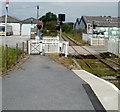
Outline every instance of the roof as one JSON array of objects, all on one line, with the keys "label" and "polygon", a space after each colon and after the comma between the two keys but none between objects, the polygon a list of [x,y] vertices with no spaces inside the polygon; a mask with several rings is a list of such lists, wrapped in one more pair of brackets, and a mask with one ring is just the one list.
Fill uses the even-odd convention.
[{"label": "roof", "polygon": [[[7,18],[7,22],[10,23],[19,23],[21,20],[15,17],[9,16],[8,14]],[[0,17],[0,21],[1,23],[5,23],[5,15]]]},{"label": "roof", "polygon": [[83,18],[86,24],[89,23],[93,24],[93,23],[97,25],[97,26],[101,26],[108,27],[108,26],[117,27],[118,26],[118,22],[119,24],[120,22],[119,22],[117,17],[112,17],[108,16],[108,17],[103,16],[105,17],[99,16],[82,16],[81,20]]},{"label": "roof", "polygon": [[77,18],[76,21],[79,25],[80,23],[81,18]]},{"label": "roof", "polygon": [[[28,18],[24,20],[21,20],[15,17],[9,16],[8,14],[7,19],[7,23],[20,23],[31,24],[31,20],[33,24],[36,24],[37,23],[37,19],[36,19],[32,17]],[[5,23],[5,15],[3,16],[1,16],[0,19],[0,23]]]},{"label": "roof", "polygon": [[32,24],[30,23],[35,24],[37,24],[38,20],[32,17],[28,18],[24,20],[20,21],[23,23],[28,24]]},{"label": "roof", "polygon": [[74,28],[78,22],[79,25],[80,23],[81,18],[77,18],[75,23],[74,24]]}]

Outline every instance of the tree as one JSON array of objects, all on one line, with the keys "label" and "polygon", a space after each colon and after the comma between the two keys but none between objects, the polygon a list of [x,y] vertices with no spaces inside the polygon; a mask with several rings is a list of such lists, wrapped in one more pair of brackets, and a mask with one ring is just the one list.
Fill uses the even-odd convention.
[{"label": "tree", "polygon": [[67,33],[72,31],[72,26],[68,24],[62,24],[62,31]]},{"label": "tree", "polygon": [[57,24],[53,21],[49,21],[51,22],[46,22],[45,26],[47,30],[51,30],[55,29],[55,26]]},{"label": "tree", "polygon": [[39,19],[42,20],[44,24],[44,29],[51,30],[53,30],[54,29],[56,24],[57,24],[57,16],[51,12],[49,12],[47,13]]},{"label": "tree", "polygon": [[57,21],[57,16],[51,12],[46,13],[44,16],[43,15],[40,19],[44,22]]}]

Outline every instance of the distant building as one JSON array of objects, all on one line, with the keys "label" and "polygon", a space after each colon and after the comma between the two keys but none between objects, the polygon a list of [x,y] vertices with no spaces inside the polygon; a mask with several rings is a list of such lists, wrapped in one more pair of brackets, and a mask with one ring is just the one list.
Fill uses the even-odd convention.
[{"label": "distant building", "polygon": [[[12,26],[13,31],[13,35],[30,35],[30,31],[31,27],[35,27],[33,26],[37,24],[37,19],[36,19],[32,17],[29,18],[24,20],[21,20],[15,17],[10,16],[8,15],[7,19],[7,23]],[[5,23],[5,15],[3,16],[1,16],[0,19],[0,23]]]},{"label": "distant building", "polygon": [[[12,26],[13,31],[13,35],[20,35],[20,21],[22,20],[19,19],[8,15],[7,19],[7,23]],[[1,16],[0,19],[0,23],[5,23],[5,15],[3,16]]]},{"label": "distant building", "polygon": [[20,21],[22,22],[22,26],[21,35],[30,35],[31,29],[32,28],[37,24],[37,19],[33,18],[34,17],[29,17],[31,18],[28,18],[24,20]]},{"label": "distant building", "polygon": [[117,17],[113,17],[109,16],[108,17],[104,16],[105,17],[99,16],[82,16],[81,18],[77,18],[75,23],[74,26],[74,30],[75,30],[79,32],[81,29],[84,33],[91,34],[94,32],[92,31],[97,31],[101,28],[116,27],[118,27],[118,24],[119,22]]}]

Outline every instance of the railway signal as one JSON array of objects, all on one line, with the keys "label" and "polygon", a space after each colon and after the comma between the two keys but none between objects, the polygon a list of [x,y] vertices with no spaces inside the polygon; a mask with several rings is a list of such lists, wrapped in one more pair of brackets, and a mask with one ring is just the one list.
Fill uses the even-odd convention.
[{"label": "railway signal", "polygon": [[65,14],[60,14],[59,13],[58,18],[60,22],[60,40],[62,37],[62,30],[61,25],[62,27],[62,21],[65,21]]},{"label": "railway signal", "polygon": [[42,30],[43,28],[43,22],[40,20],[39,19],[37,26],[38,30]]},{"label": "railway signal", "polygon": [[37,25],[38,30],[41,30],[42,29],[42,25]]},{"label": "railway signal", "polygon": [[37,28],[39,36],[38,34],[38,36],[41,40],[42,38],[42,34],[43,26],[43,22],[40,20],[38,20]]}]

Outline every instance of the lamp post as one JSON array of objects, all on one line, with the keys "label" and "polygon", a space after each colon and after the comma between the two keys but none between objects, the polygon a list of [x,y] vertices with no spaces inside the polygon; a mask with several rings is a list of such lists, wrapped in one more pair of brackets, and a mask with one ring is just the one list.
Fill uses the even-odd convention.
[{"label": "lamp post", "polygon": [[[7,45],[6,41],[7,33],[7,20],[8,10],[9,2],[10,1],[6,0],[6,9],[5,22],[5,30],[4,43],[4,55],[5,59],[4,62],[5,60],[4,64],[6,69],[7,69]],[[6,70],[5,69],[5,71],[6,71]]]}]

